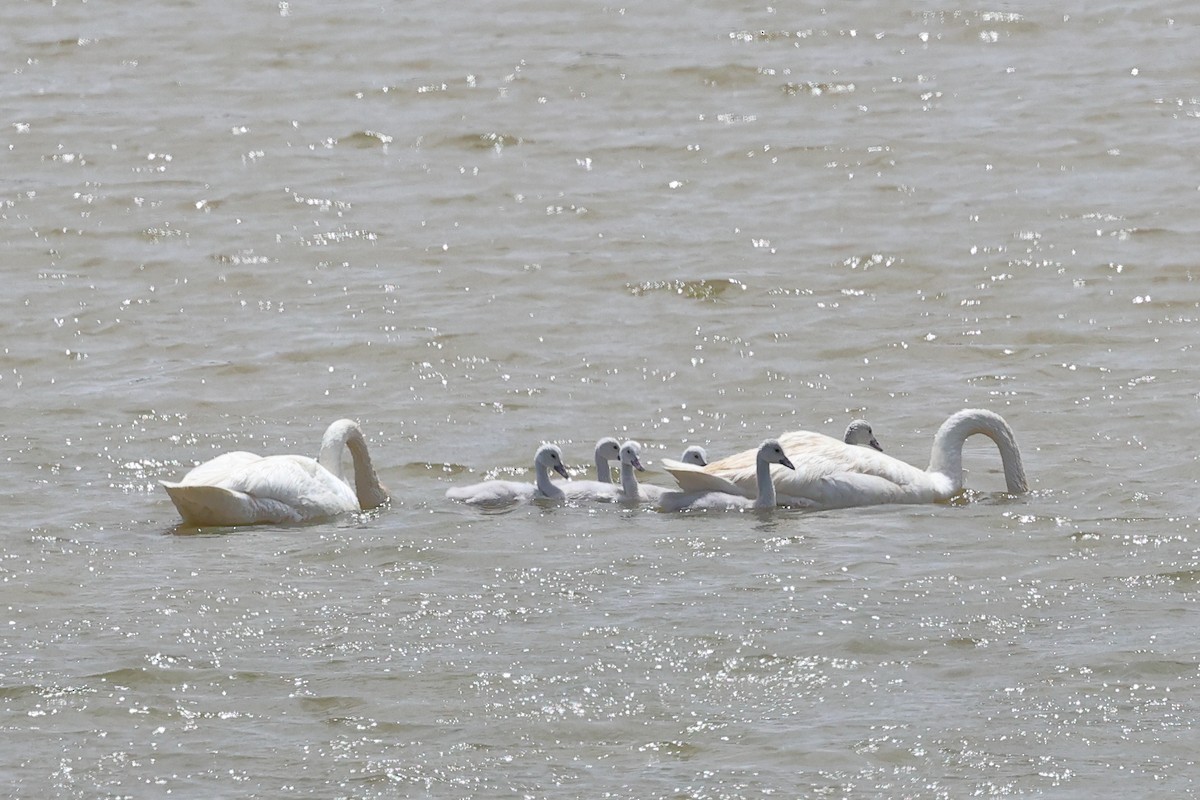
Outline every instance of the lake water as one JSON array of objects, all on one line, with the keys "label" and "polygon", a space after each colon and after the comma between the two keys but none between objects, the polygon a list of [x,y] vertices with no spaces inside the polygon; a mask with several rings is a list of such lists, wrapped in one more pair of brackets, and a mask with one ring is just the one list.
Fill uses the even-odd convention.
[{"label": "lake water", "polygon": [[[18,797],[873,798],[1196,796],[1200,702],[1200,466],[1197,462],[1200,187],[1200,12],[1189,2],[984,5],[665,3],[630,6],[533,1],[476,9],[441,3],[14,0],[0,10],[0,266],[7,285],[0,324],[0,489],[7,518],[0,570],[0,777]],[[519,507],[497,515],[445,501],[446,487],[528,470],[537,443],[555,440],[580,475],[601,435],[641,440],[651,482],[671,483],[657,461],[697,442],[718,457],[796,427],[838,433],[852,417],[868,417],[887,452],[924,466],[936,426],[963,406],[997,410],[1016,430],[1034,491],[1008,497],[994,446],[979,436],[966,447],[968,493],[951,504],[801,513],[674,515],[609,507]],[[326,424],[346,415],[360,421],[393,504],[361,517],[296,528],[187,530],[158,484],[227,449],[314,454]]]}]

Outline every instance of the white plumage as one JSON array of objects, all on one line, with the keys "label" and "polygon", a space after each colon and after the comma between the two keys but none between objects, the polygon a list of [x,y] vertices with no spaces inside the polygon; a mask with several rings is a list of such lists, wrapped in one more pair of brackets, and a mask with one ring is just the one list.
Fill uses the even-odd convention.
[{"label": "white plumage", "polygon": [[568,476],[562,457],[561,450],[554,444],[544,444],[536,450],[534,462],[535,484],[503,480],[492,480],[462,487],[453,487],[446,491],[446,498],[474,505],[496,505],[509,504],[525,500],[545,499],[560,500],[564,498],[564,491],[550,479],[549,471],[553,470],[564,477]]},{"label": "white plumage", "polygon": [[656,504],[661,496],[670,491],[664,487],[648,484],[643,484],[638,481],[636,473],[645,470],[640,461],[640,443],[631,440],[624,443],[621,449],[621,468],[620,473],[621,481],[620,500],[632,503],[647,503]]},{"label": "white plumage", "polygon": [[857,419],[848,424],[842,441],[847,444],[865,446],[883,452],[883,448],[876,439],[869,423],[862,419]]},{"label": "white plumage", "polygon": [[612,479],[608,461],[619,459],[620,447],[618,440],[612,437],[605,437],[597,441],[594,454],[596,469],[596,481],[601,483],[612,484]]},{"label": "white plumage", "polygon": [[[756,451],[748,451],[754,456],[755,470],[756,494],[752,497],[746,495],[740,485],[727,481],[719,476],[705,472],[707,467],[664,461],[664,465],[669,463],[689,471],[703,472],[706,476],[703,487],[691,488],[679,480],[685,491],[663,493],[657,500],[657,505],[662,511],[770,509],[776,506],[776,492],[771,473],[771,466],[776,463],[785,469],[794,469],[793,464],[778,440],[766,440]],[[675,475],[675,469],[667,468]]]},{"label": "white plumage", "polygon": [[[632,471],[631,463],[637,463],[637,452],[630,449],[630,442],[618,448],[616,456],[620,463],[621,484],[617,485],[610,482],[583,480],[574,480],[559,485],[568,501],[583,502],[592,501],[599,502],[618,502],[626,499],[623,489],[629,479],[626,474]],[[599,465],[600,442],[597,448],[597,460]],[[635,487],[637,479],[633,479]]]},{"label": "white plumage", "polygon": [[[921,503],[947,500],[962,490],[962,446],[968,436],[984,434],[998,444],[1009,493],[1023,493],[1028,487],[1021,458],[1011,427],[998,415],[990,411],[966,409],[947,418],[934,437],[929,469],[923,470],[875,450],[845,443],[819,433],[800,431],[785,434],[778,439],[795,464],[795,471],[774,470],[772,477],[779,504],[832,508],[889,503]],[[745,451],[700,468],[666,460],[662,463],[685,491],[701,491],[732,486],[747,498],[756,492],[755,451]]]},{"label": "white plumage", "polygon": [[[190,471],[178,482],[161,482],[186,523],[197,526],[223,526],[303,522],[376,507],[389,500],[387,492],[380,484],[372,464],[361,429],[353,420],[343,419],[333,423],[326,431],[318,460],[298,455],[261,456],[243,451],[227,453],[199,465]],[[351,489],[343,477],[341,460],[347,446],[353,458],[355,489]]]}]

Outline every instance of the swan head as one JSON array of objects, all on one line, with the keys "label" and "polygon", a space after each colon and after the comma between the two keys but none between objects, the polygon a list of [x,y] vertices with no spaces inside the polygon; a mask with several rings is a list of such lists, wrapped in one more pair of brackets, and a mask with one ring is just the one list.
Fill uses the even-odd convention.
[{"label": "swan head", "polygon": [[639,471],[644,471],[644,468],[640,461],[640,444],[635,441],[627,441],[621,446],[619,455],[621,464],[630,466]]},{"label": "swan head", "polygon": [[769,464],[779,464],[789,469],[795,470],[795,468],[791,461],[787,457],[780,443],[776,440],[768,440],[763,442],[758,451],[758,459]]},{"label": "swan head", "polygon": [[597,461],[610,461],[619,459],[620,455],[620,445],[617,439],[612,437],[606,437],[596,441],[595,452],[595,457]]},{"label": "swan head", "polygon": [[681,462],[697,466],[707,466],[708,460],[706,451],[702,446],[694,445],[689,447],[682,453]]},{"label": "swan head", "polygon": [[537,451],[535,457],[535,466],[547,470],[552,470],[558,473],[565,478],[569,477],[565,466],[560,448],[552,444],[543,444]]},{"label": "swan head", "polygon": [[856,419],[847,426],[843,441],[847,444],[865,446],[883,452],[883,448],[874,436],[872,429],[868,422],[862,419]]}]

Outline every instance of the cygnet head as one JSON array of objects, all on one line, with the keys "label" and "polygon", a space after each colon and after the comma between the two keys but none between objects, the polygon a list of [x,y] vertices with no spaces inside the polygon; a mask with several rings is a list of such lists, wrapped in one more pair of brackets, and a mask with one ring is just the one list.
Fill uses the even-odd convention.
[{"label": "cygnet head", "polygon": [[598,462],[602,460],[606,461],[617,460],[620,456],[620,445],[617,439],[612,437],[605,437],[597,441],[595,449],[595,457]]},{"label": "cygnet head", "polygon": [[567,478],[568,474],[564,464],[560,448],[552,444],[543,444],[537,451],[535,458],[535,465],[559,473],[562,477]]},{"label": "cygnet head", "polygon": [[866,446],[870,447],[878,451],[883,452],[883,448],[874,436],[871,426],[864,419],[856,419],[849,424],[845,432],[844,439],[845,444]]},{"label": "cygnet head", "polygon": [[696,445],[688,447],[684,452],[681,458],[682,463],[703,467],[707,465],[708,461],[706,451],[703,447]]},{"label": "cygnet head", "polygon": [[783,448],[777,440],[768,440],[763,442],[759,449],[758,454],[759,460],[764,461],[769,464],[779,464],[789,469],[796,469],[784,452]]},{"label": "cygnet head", "polygon": [[622,465],[629,465],[639,471],[645,471],[640,461],[640,444],[635,441],[627,441],[621,446],[619,457]]}]

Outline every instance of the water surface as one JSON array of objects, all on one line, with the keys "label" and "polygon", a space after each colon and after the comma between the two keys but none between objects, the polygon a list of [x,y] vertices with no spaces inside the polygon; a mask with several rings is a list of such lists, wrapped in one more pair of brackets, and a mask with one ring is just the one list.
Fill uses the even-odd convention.
[{"label": "water surface", "polygon": [[[1197,678],[1196,458],[1190,440],[1199,398],[1194,353],[1200,298],[1193,255],[1200,209],[1197,14],[1188,4],[1009,4],[938,9],[694,4],[577,7],[536,1],[481,13],[436,4],[17,2],[1,14],[0,261],[7,282],[0,375],[1,490],[9,521],[1,565],[3,774],[16,796],[396,797],[1135,796],[1194,793]],[[992,445],[967,444],[968,494],[948,505],[801,513],[665,516],[645,509],[523,507],[492,515],[444,501],[446,486],[527,470],[538,442],[556,440],[580,475],[601,435],[642,440],[653,483],[670,481],[654,464],[696,442],[718,456],[801,426],[836,433],[854,416],[869,417],[888,452],[922,465],[939,422],[967,406],[993,408],[1014,425],[1035,491],[1009,498]],[[394,504],[365,516],[297,528],[185,530],[158,482],[228,449],[314,454],[326,424],[345,415],[360,420]]]}]

